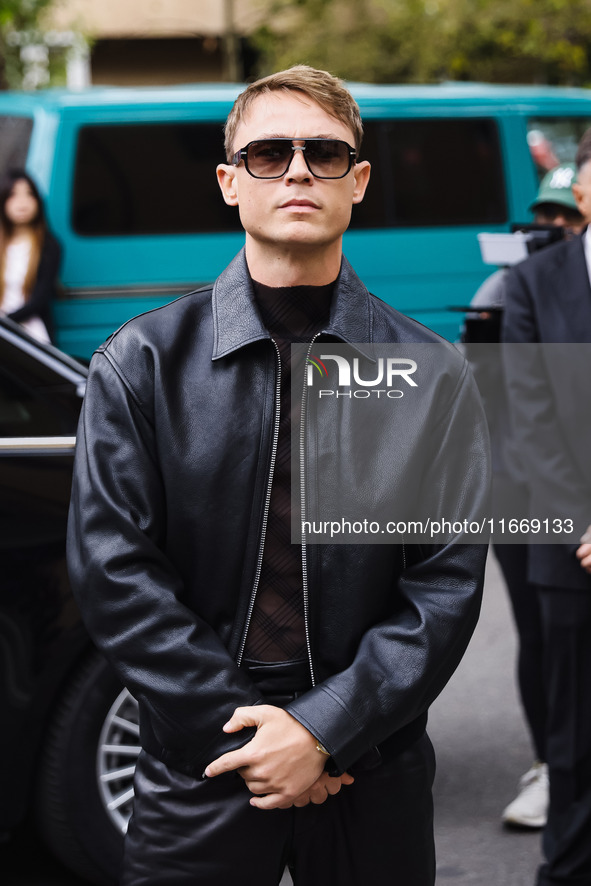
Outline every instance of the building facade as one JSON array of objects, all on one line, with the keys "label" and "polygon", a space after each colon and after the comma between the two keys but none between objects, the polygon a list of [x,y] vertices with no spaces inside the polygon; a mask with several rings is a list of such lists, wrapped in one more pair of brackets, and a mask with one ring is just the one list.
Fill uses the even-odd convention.
[{"label": "building facade", "polygon": [[48,25],[57,31],[79,30],[88,40],[90,45],[86,77],[92,84],[148,85],[229,80],[242,81],[253,73],[256,55],[249,41],[249,35],[264,21],[268,0],[147,0],[63,0],[51,10]]}]

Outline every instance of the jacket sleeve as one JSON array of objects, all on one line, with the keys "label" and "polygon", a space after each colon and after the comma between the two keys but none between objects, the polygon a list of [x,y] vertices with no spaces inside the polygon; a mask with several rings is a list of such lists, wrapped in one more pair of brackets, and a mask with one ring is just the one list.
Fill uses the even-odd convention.
[{"label": "jacket sleeve", "polygon": [[200,777],[206,764],[225,751],[241,746],[255,733],[253,728],[229,737],[220,730],[237,706],[255,704],[262,700],[244,672],[239,670],[215,632],[183,603],[183,582],[166,554],[165,493],[155,453],[154,430],[142,411],[141,405],[110,355],[99,351],[93,358],[78,433],[68,533],[68,563],[72,587],[91,637],[139,703],[142,745],[173,768]]},{"label": "jacket sleeve", "polygon": [[46,321],[50,314],[51,304],[55,295],[56,282],[58,278],[61,254],[61,249],[56,239],[51,235],[47,233],[41,256],[35,282],[30,297],[23,306],[9,315],[10,319],[20,323],[34,316],[38,316]]},{"label": "jacket sleeve", "polygon": [[[448,681],[461,659],[477,622],[480,609],[487,544],[469,544],[465,535],[436,545],[414,545],[408,551],[413,561],[402,573],[397,586],[395,613],[369,629],[363,636],[351,665],[289,704],[286,709],[320,740],[332,756],[335,774],[341,773],[377,746],[423,715]],[[431,458],[425,462],[424,486],[433,490],[432,505],[437,508],[439,496],[464,519],[477,522],[487,530],[490,477],[488,435],[484,415],[472,376],[465,370],[450,403],[428,434],[435,442]]]}]

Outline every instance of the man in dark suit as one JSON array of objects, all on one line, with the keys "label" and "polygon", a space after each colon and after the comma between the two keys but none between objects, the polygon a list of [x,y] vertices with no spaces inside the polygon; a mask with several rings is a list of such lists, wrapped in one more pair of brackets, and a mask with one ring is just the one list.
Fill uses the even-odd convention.
[{"label": "man in dark suit", "polygon": [[[513,269],[507,279],[507,298],[503,329],[504,342],[530,345],[526,348],[508,348],[506,356],[511,409],[529,489],[530,517],[560,521],[561,543],[531,545],[528,576],[539,596],[545,636],[545,668],[548,715],[546,746],[550,779],[550,809],[543,841],[546,862],[538,872],[537,886],[591,884],[591,577],[586,570],[586,545],[579,547],[581,533],[591,517],[591,413],[588,392],[591,358],[591,236],[587,228],[581,235],[541,251]],[[580,211],[588,222],[591,217],[591,129],[582,138],[577,154],[577,183],[572,187]]]}]

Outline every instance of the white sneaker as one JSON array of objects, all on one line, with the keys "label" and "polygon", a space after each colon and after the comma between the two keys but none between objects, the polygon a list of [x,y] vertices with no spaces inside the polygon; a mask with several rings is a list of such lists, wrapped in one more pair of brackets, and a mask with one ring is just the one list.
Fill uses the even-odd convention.
[{"label": "white sneaker", "polygon": [[502,821],[506,826],[533,828],[543,828],[546,824],[549,800],[549,784],[547,764],[535,761],[529,771],[520,778],[518,796],[506,807],[502,814]]}]

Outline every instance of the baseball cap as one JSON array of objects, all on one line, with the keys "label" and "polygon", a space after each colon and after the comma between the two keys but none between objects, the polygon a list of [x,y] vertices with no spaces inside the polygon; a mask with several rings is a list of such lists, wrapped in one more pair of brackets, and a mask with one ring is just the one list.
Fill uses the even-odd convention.
[{"label": "baseball cap", "polygon": [[535,210],[539,205],[549,203],[561,205],[570,209],[578,211],[577,205],[572,190],[572,185],[576,180],[576,166],[570,162],[555,167],[547,173],[541,181],[537,197],[531,205],[530,210]]}]

